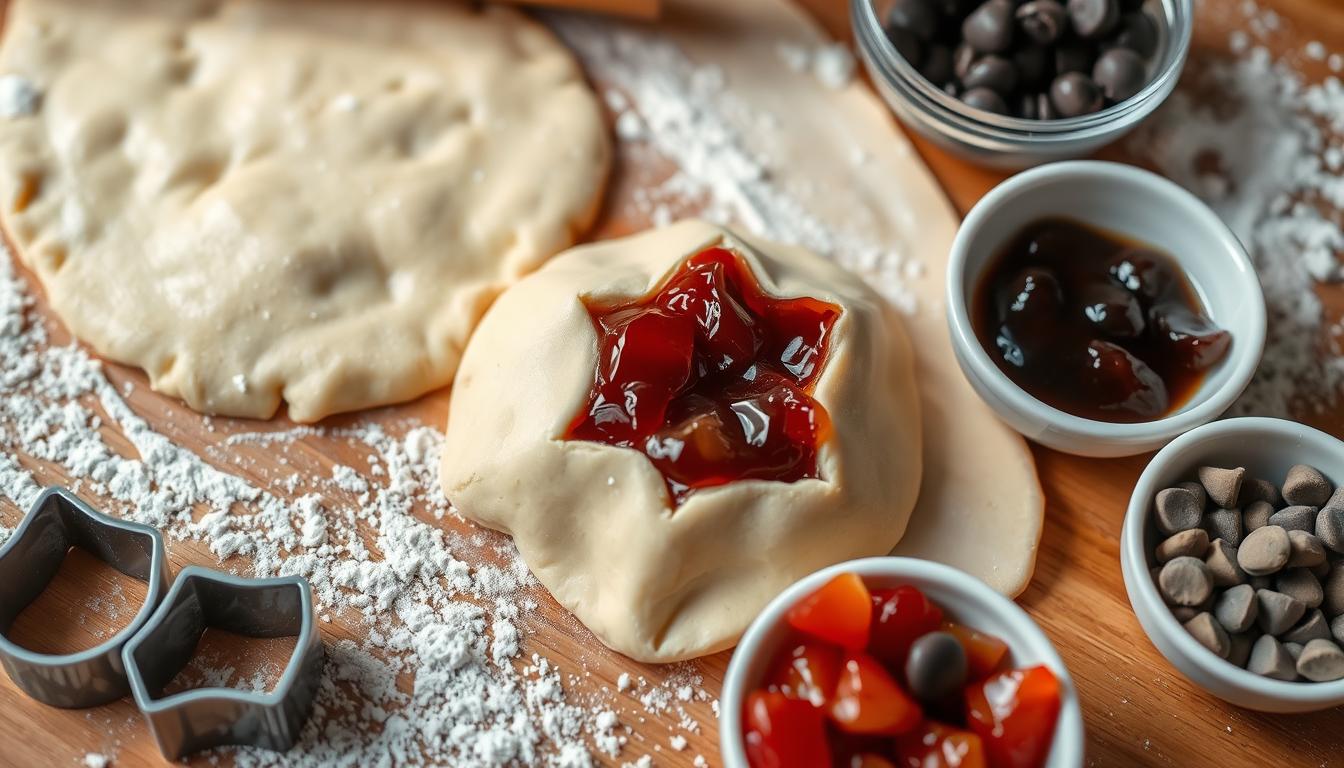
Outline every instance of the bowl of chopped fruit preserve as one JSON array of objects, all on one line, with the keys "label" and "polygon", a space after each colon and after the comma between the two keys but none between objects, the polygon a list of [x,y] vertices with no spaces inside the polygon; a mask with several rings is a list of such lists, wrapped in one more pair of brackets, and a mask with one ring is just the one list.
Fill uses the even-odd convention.
[{"label": "bowl of chopped fruit preserve", "polygon": [[1019,606],[966,573],[941,564],[908,558],[879,557],[851,561],[820,570],[793,584],[770,603],[745,633],[727,669],[720,705],[720,742],[723,761],[730,768],[841,766],[882,768],[912,765],[957,768],[1074,768],[1083,764],[1083,724],[1077,694],[1063,662],[1042,631]]}]

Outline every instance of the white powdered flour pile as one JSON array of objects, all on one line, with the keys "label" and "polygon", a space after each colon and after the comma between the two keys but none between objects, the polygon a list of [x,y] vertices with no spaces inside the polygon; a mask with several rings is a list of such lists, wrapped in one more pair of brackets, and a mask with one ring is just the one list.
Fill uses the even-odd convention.
[{"label": "white powdered flour pile", "polygon": [[[1267,47],[1287,31],[1277,15],[1246,0],[1206,0],[1202,13],[1242,19],[1229,41],[1226,56],[1193,58],[1181,89],[1128,144],[1139,154],[1153,157],[1160,171],[1202,197],[1224,219],[1250,251],[1263,286],[1271,318],[1263,364],[1245,395],[1234,407],[1235,413],[1281,416],[1337,407],[1344,379],[1344,326],[1327,315],[1317,292],[1319,285],[1340,282],[1344,232],[1344,90],[1337,75],[1344,67],[1344,57],[1328,52],[1320,42],[1309,43],[1302,52],[1275,59]],[[1313,81],[1300,73],[1313,63],[1327,74]]]}]

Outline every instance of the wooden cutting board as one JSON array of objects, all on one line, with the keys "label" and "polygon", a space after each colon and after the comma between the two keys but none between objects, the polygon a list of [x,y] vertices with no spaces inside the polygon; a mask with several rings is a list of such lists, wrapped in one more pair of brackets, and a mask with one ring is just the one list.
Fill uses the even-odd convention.
[{"label": "wooden cutting board", "polygon": [[[1131,612],[1119,572],[1118,539],[1128,494],[1148,456],[1119,460],[1087,460],[1033,448],[1049,506],[1035,579],[1020,601],[1057,645],[1078,686],[1086,720],[1089,766],[1173,766],[1344,765],[1344,710],[1297,716],[1259,714],[1231,707],[1187,682],[1151,646]],[[0,682],[0,733],[10,737],[0,753],[0,766],[74,765],[89,751],[115,755],[116,765],[162,764],[156,748],[128,700],[84,712],[49,709],[26,698],[6,679]],[[89,613],[89,595],[120,595],[110,602],[135,604],[137,585],[76,551],[34,611],[27,611],[11,635],[31,646],[57,652],[89,646],[110,627],[115,610]],[[536,619],[527,629],[523,655],[534,652],[588,674],[568,687],[572,697],[614,685],[622,671],[655,682],[666,679],[671,670],[635,664],[605,650],[542,592]],[[697,754],[718,765],[717,732],[709,703],[691,701],[685,709],[701,726],[681,752],[668,747],[674,720],[651,715],[630,699],[623,720],[635,729],[621,762],[651,753],[657,765],[690,766]],[[143,375],[111,364],[107,375],[117,387],[130,386],[129,404],[164,434],[202,454],[226,431],[245,427],[216,419],[213,433],[179,404],[150,392]],[[334,464],[360,465],[363,452],[338,439],[313,437],[299,442],[300,459],[281,467],[269,451],[247,445],[240,472],[260,481],[298,471],[328,474]],[[973,167],[916,139],[918,149],[962,213],[1003,176]],[[1335,0],[1274,0],[1265,4],[1335,49],[1344,49],[1344,11]],[[240,644],[225,637],[212,643],[208,655],[238,665],[242,676],[285,657],[287,646],[274,642]],[[446,417],[447,393],[437,393],[410,405],[374,413],[374,420],[414,419],[440,426]],[[846,0],[801,0],[834,35],[848,39]],[[1232,19],[1200,15],[1194,56],[1221,50]],[[726,653],[677,669],[702,673],[706,690],[716,695],[728,657]],[[193,563],[214,564],[215,558],[191,541],[170,543],[174,568]],[[328,640],[358,636],[363,629],[338,617],[322,629]],[[1336,434],[1344,434],[1344,414],[1313,414],[1308,420]],[[627,231],[632,227],[609,214],[594,237]],[[64,480],[52,468],[24,458],[44,483]],[[22,512],[0,501],[0,522],[13,526]],[[1344,309],[1344,292],[1332,290],[1325,294],[1332,313]],[[445,528],[468,530],[463,523],[444,521]]]}]

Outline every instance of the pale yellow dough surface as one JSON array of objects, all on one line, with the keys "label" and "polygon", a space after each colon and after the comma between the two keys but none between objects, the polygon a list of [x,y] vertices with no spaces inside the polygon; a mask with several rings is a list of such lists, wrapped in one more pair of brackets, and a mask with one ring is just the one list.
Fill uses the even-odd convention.
[{"label": "pale yellow dough surface", "polygon": [[[539,580],[607,645],[640,661],[667,662],[703,655],[731,646],[761,607],[787,585],[815,569],[847,558],[885,554],[901,537],[918,494],[922,470],[920,421],[912,352],[898,317],[861,280],[831,263],[801,249],[760,242],[702,222],[690,221],[639,235],[572,249],[504,293],[484,318],[465,353],[452,398],[442,460],[442,483],[446,494],[464,516],[513,535],[520,553]],[[597,365],[597,336],[581,296],[602,300],[639,298],[656,289],[689,255],[721,242],[743,254],[766,293],[780,297],[810,296],[840,305],[842,313],[829,338],[829,354],[813,395],[830,415],[835,432],[819,452],[820,478],[787,483],[752,480],[697,491],[673,511],[662,476],[640,451],[560,438],[586,403]]]},{"label": "pale yellow dough surface", "polygon": [[0,71],[31,84],[40,95],[35,112],[0,120],[0,203],[6,230],[71,332],[110,358],[143,367],[157,390],[182,397],[195,410],[267,418],[285,401],[297,421],[412,398],[451,381],[469,332],[500,290],[573,242],[595,215],[608,170],[610,149],[599,106],[571,55],[547,30],[514,11],[441,1],[267,0],[16,0],[9,4]]}]

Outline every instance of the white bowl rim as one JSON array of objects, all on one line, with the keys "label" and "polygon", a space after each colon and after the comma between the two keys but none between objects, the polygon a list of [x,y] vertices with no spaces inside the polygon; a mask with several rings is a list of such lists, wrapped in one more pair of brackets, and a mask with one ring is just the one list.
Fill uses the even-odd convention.
[{"label": "white bowl rim", "polygon": [[[1265,345],[1267,315],[1264,297],[1256,271],[1242,244],[1215,212],[1189,191],[1157,174],[1135,166],[1108,161],[1072,160],[1045,164],[1014,175],[991,190],[967,214],[956,235],[950,254],[946,290],[947,315],[953,342],[964,352],[959,357],[972,367],[980,381],[1014,411],[1031,414],[1054,429],[1110,444],[1141,444],[1181,433],[1219,417],[1242,393],[1256,371]],[[1232,345],[1229,376],[1221,386],[1169,416],[1147,422],[1119,423],[1088,419],[1059,410],[1030,395],[1002,372],[981,345],[970,322],[963,286],[970,240],[1006,201],[1032,190],[1067,178],[1144,185],[1154,194],[1166,196],[1187,210],[1193,218],[1192,224],[1217,234],[1218,245],[1234,256],[1233,266],[1244,294],[1239,310],[1250,314],[1251,337],[1237,337]]]},{"label": "white bowl rim", "polygon": [[[1129,501],[1122,530],[1122,569],[1132,569],[1143,563],[1142,573],[1135,571],[1132,579],[1126,579],[1126,588],[1132,605],[1138,598],[1163,608],[1155,612],[1157,628],[1167,640],[1176,644],[1187,659],[1208,675],[1238,688],[1249,690],[1263,696],[1289,702],[1330,705],[1344,701],[1344,679],[1330,682],[1288,681],[1275,680],[1248,671],[1220,658],[1195,640],[1176,619],[1161,597],[1148,574],[1144,535],[1148,522],[1150,505],[1156,492],[1156,477],[1169,465],[1177,462],[1186,451],[1200,444],[1232,433],[1261,434],[1299,438],[1321,444],[1341,444],[1339,440],[1317,429],[1292,421],[1266,417],[1241,417],[1212,422],[1181,435],[1158,452],[1142,472]],[[1147,634],[1150,630],[1140,622]]]},{"label": "white bowl rim", "polygon": [[734,651],[726,672],[719,702],[719,737],[721,754],[727,766],[747,766],[741,726],[741,705],[747,693],[746,667],[759,652],[768,632],[784,620],[785,612],[805,596],[841,573],[854,573],[864,577],[915,578],[938,582],[969,598],[988,614],[1014,626],[1014,630],[1026,643],[1009,641],[1010,653],[1027,648],[1055,673],[1061,687],[1061,706],[1048,765],[1082,766],[1085,740],[1081,706],[1072,677],[1055,647],[1029,614],[1016,603],[964,571],[936,562],[909,557],[879,556],[846,561],[816,571],[795,582],[780,593],[753,620]]}]

